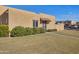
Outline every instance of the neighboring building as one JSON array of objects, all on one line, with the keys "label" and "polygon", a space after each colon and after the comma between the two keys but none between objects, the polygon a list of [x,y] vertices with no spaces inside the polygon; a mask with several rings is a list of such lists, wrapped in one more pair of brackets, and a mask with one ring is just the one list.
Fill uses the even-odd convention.
[{"label": "neighboring building", "polygon": [[77,27],[79,28],[79,22],[76,22]]},{"label": "neighboring building", "polygon": [[64,21],[58,21],[55,23],[64,23],[64,25],[76,25],[76,21],[73,21],[68,20]]},{"label": "neighboring building", "polygon": [[77,22],[75,21],[71,21],[71,25],[76,25]]},{"label": "neighboring building", "polygon": [[38,14],[31,12],[18,9],[6,7],[7,6],[0,6],[0,24],[5,24],[9,26],[9,30],[11,30],[16,26],[30,27],[33,28],[41,27],[45,29],[57,29],[59,31],[64,30],[64,25],[62,24],[54,24],[56,23],[55,16],[47,15],[42,13]]},{"label": "neighboring building", "polygon": [[58,21],[55,23],[63,23],[64,24],[64,28],[67,29],[78,29],[78,22],[74,21],[67,20],[65,21]]},{"label": "neighboring building", "polygon": [[79,22],[75,22],[77,23],[75,24],[79,26]]}]

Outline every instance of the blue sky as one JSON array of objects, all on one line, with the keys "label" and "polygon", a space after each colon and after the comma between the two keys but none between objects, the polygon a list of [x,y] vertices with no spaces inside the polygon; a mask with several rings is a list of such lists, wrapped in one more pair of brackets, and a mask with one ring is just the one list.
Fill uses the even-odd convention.
[{"label": "blue sky", "polygon": [[37,13],[43,13],[56,16],[56,20],[70,20],[79,21],[79,5],[9,5],[9,7],[11,7],[20,9],[30,11]]}]

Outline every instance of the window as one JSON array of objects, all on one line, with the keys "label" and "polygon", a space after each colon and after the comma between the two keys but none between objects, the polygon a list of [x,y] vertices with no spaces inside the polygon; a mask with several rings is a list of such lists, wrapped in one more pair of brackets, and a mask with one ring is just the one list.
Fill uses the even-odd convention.
[{"label": "window", "polygon": [[5,11],[0,17],[0,24],[3,24],[8,25],[8,11]]},{"label": "window", "polygon": [[36,28],[38,27],[38,20],[33,20],[33,27]]}]

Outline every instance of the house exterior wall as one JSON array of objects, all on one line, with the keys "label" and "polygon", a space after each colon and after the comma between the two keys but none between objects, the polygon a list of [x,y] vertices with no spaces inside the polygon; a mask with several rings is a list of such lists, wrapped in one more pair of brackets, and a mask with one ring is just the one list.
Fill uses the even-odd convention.
[{"label": "house exterior wall", "polygon": [[8,8],[3,6],[0,6],[0,17]]},{"label": "house exterior wall", "polygon": [[33,21],[34,17],[38,16],[36,14],[28,13],[30,12],[25,12],[15,9],[9,9],[9,26],[10,30],[16,26],[31,27],[33,27]]},{"label": "house exterior wall", "polygon": [[[43,14],[44,13],[36,14],[37,13],[29,12],[29,11],[23,11],[23,10],[15,9],[15,8],[6,8],[5,7],[3,8],[1,6],[0,11],[2,10],[2,12],[0,12],[0,17],[5,11],[8,10],[8,16],[7,16],[8,17],[8,26],[9,26],[9,30],[12,30],[14,27],[16,27],[16,26],[30,27],[33,28],[33,20],[38,20],[38,27],[43,27],[43,24],[40,23],[40,18],[46,18],[50,20],[50,22],[48,24],[46,24],[47,25],[47,28],[46,29],[57,29],[57,31],[61,31],[61,30],[64,30],[64,25],[63,24],[55,24],[57,22],[55,21],[55,16],[47,15],[47,14]],[[2,8],[2,9],[1,8]]]},{"label": "house exterior wall", "polygon": [[58,24],[55,25],[55,26],[58,32],[59,31],[63,31],[64,29],[64,24],[62,23]]},{"label": "house exterior wall", "polygon": [[[55,22],[55,16],[48,15],[46,14],[40,13],[39,16],[41,18],[48,18],[50,21],[48,25],[47,23],[47,29],[55,29],[55,24],[56,20]],[[42,26],[42,24],[39,25]]]},{"label": "house exterior wall", "polygon": [[8,25],[8,10],[6,10],[0,17],[0,24]]},{"label": "house exterior wall", "polygon": [[[14,28],[16,26],[30,27],[34,28],[33,27],[33,20],[38,20],[38,27],[42,27],[42,24],[40,24],[40,18],[47,18],[52,21],[48,24],[47,25],[47,29],[54,29],[55,28],[54,24],[55,26],[55,17],[54,16],[50,16],[45,14],[36,14],[32,13],[19,10],[12,8],[10,9],[9,10],[9,27],[11,31],[13,27]],[[51,25],[52,25],[52,26],[51,27]]]}]

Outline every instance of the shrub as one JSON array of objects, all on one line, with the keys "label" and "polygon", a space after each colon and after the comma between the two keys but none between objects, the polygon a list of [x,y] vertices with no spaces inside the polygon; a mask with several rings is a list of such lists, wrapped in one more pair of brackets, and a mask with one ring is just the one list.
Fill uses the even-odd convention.
[{"label": "shrub", "polygon": [[46,30],[42,28],[38,28],[40,31],[40,33],[45,33],[46,31]]},{"label": "shrub", "polygon": [[18,26],[16,26],[16,27],[12,29],[11,33],[11,37],[15,37],[24,36],[26,32],[24,27]]},{"label": "shrub", "polygon": [[39,34],[40,33],[40,29],[38,28],[33,28],[33,34]]},{"label": "shrub", "polygon": [[27,27],[25,28],[20,26],[16,26],[18,27],[13,28],[11,32],[10,31],[11,37],[16,37],[28,35],[37,34],[44,33],[46,31],[42,28],[31,28]]},{"label": "shrub", "polygon": [[0,37],[8,37],[9,35],[9,27],[6,25],[0,25]]},{"label": "shrub", "polygon": [[30,28],[29,27],[25,28],[26,31],[26,35],[36,34],[43,33],[46,31],[42,28]]},{"label": "shrub", "polygon": [[33,28],[26,27],[25,30],[25,32],[26,30],[25,35],[29,35],[33,34]]},{"label": "shrub", "polygon": [[36,34],[45,33],[45,29],[41,28],[33,28],[33,34]]},{"label": "shrub", "polygon": [[47,32],[57,31],[57,29],[48,29]]}]

